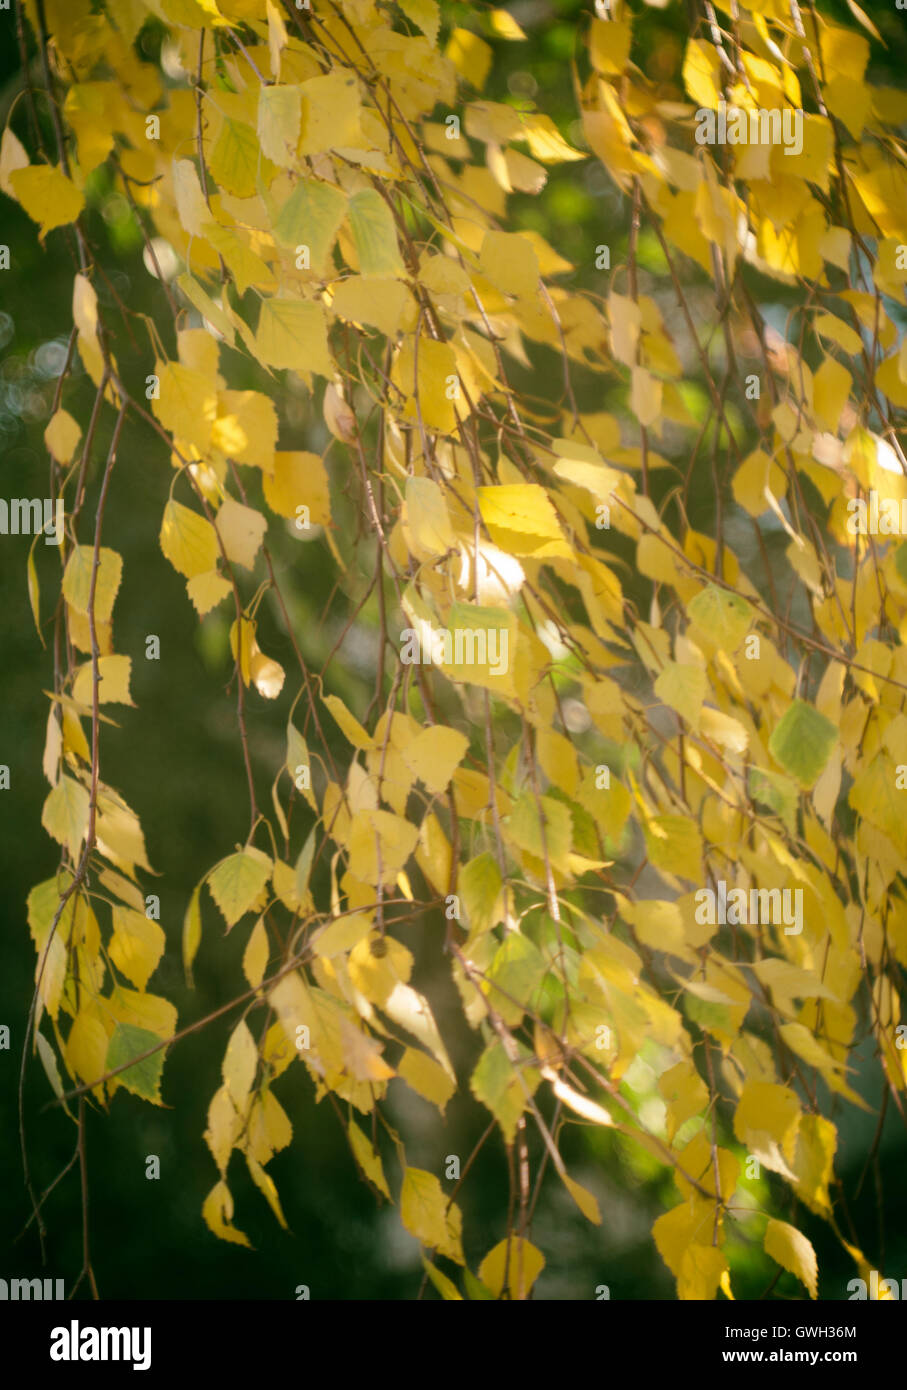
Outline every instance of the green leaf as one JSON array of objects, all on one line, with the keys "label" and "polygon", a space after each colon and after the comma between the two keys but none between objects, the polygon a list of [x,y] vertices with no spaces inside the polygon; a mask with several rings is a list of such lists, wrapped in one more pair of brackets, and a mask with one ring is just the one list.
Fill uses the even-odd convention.
[{"label": "green leaf", "polygon": [[688,616],[716,646],[728,652],[733,652],[738,648],[751,624],[751,609],[749,604],[738,595],[709,584],[704,590],[693,598],[687,606]]},{"label": "green leaf", "polygon": [[252,846],[225,858],[210,874],[207,881],[209,889],[229,928],[233,926],[247,911],[251,910],[266,886],[272,871],[272,862],[268,856]]},{"label": "green leaf", "polygon": [[301,179],[273,220],[274,235],[281,244],[293,249],[300,245],[309,246],[309,268],[318,275],[325,271],[328,255],[335,242],[338,231],[347,213],[347,196],[339,189],[323,181],[314,179]]},{"label": "green leaf", "polygon": [[[63,1100],[63,1086],[55,1053],[49,1042],[40,1031],[36,1031],[35,1038],[38,1053],[44,1070],[55,1094],[59,1100]],[[71,1119],[75,1119],[64,1100],[63,1102],[64,1108]]]},{"label": "green leaf", "polygon": [[490,928],[500,918],[499,901],[502,884],[501,874],[494,856],[487,851],[467,863],[460,873],[457,886],[467,914],[469,926],[472,933],[481,934]]},{"label": "green leaf", "polygon": [[796,785],[789,777],[763,769],[753,767],[749,769],[748,787],[750,796],[755,800],[767,805],[780,816],[789,832],[794,835],[796,828],[796,817],[799,798]]},{"label": "green leaf", "polygon": [[545,860],[545,849],[553,865],[565,860],[570,851],[572,840],[572,824],[569,808],[547,795],[539,798],[545,821],[543,842],[538,803],[534,795],[527,791],[519,797],[507,822],[507,833],[517,846],[540,860]]},{"label": "green leaf", "polygon": [[464,1286],[469,1299],[473,1301],[495,1301],[495,1296],[468,1268],[464,1268]]},{"label": "green leaf", "polygon": [[110,1071],[157,1046],[158,1051],[120,1072],[112,1081],[140,1097],[156,1104],[161,1104],[160,1085],[166,1049],[159,1046],[162,1040],[154,1032],[129,1024],[117,1023],[109,1043],[105,1067]]},{"label": "green leaf", "polygon": [[390,210],[382,197],[373,189],[367,188],[355,193],[349,203],[350,222],[359,262],[360,273],[364,275],[394,276],[404,273],[405,268],[398,249],[396,228]]},{"label": "green leaf", "polygon": [[532,1006],[532,998],[547,969],[545,959],[533,942],[518,932],[510,932],[498,948],[486,976],[489,1002],[509,1026],[516,1026],[520,1021],[524,1012]]},{"label": "green leaf", "polygon": [[806,702],[795,699],[772,732],[768,746],[772,757],[804,788],[809,789],[815,784],[826,765],[838,737],[838,730],[835,724]]},{"label": "green leaf", "polygon": [[903,543],[898,546],[894,556],[896,569],[899,576],[906,585],[907,583],[907,543]]},{"label": "green leaf", "polygon": [[662,702],[679,713],[694,730],[699,728],[700,713],[707,689],[706,673],[702,666],[669,662],[655,681],[654,692]]},{"label": "green leaf", "polygon": [[[511,1062],[500,1042],[494,1041],[482,1054],[470,1080],[470,1088],[475,1096],[498,1120],[506,1143],[512,1143],[517,1123],[527,1103],[527,1093],[530,1098],[540,1083],[539,1071],[521,1064],[532,1055],[519,1044],[519,1060],[516,1065]],[[520,1084],[520,1075],[526,1088]]]},{"label": "green leaf", "polygon": [[200,883],[193,892],[184,917],[182,941],[182,953],[187,986],[193,988],[192,973],[192,966],[201,941],[202,927],[200,904]]}]

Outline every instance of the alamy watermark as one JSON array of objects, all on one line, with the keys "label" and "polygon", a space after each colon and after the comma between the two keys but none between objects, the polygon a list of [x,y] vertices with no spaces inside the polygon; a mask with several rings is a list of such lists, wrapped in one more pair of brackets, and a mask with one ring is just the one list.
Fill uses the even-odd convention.
[{"label": "alamy watermark", "polygon": [[63,1301],[65,1296],[63,1279],[39,1278],[14,1278],[9,1280],[0,1279],[0,1301]]},{"label": "alamy watermark", "polygon": [[785,934],[797,935],[803,931],[803,889],[729,889],[726,880],[717,880],[717,889],[699,889],[695,895],[696,906],[695,919],[697,924],[722,925],[772,924],[784,926]]},{"label": "alamy watermark", "polygon": [[407,628],[400,633],[402,664],[466,665],[488,665],[493,676],[504,676],[509,667],[509,631],[505,628],[480,628],[430,629],[426,639],[417,629]]},{"label": "alamy watermark", "polygon": [[894,1300],[907,1299],[907,1279],[898,1280],[889,1278],[882,1278],[876,1269],[870,1272],[868,1291],[866,1282],[861,1278],[856,1278],[848,1282],[849,1301],[878,1301],[887,1299]]},{"label": "alamy watermark", "polygon": [[847,503],[848,518],[846,522],[848,533],[852,535],[881,534],[907,534],[907,499],[881,498],[875,489],[870,489],[867,500],[860,498],[850,499]]},{"label": "alamy watermark", "polygon": [[0,535],[37,535],[43,532],[46,544],[59,546],[62,540],[64,521],[64,503],[62,498],[52,499],[26,499],[18,498],[8,501],[0,498]]},{"label": "alamy watermark", "polygon": [[746,144],[783,145],[785,155],[799,155],[803,148],[803,110],[786,107],[782,109],[747,109],[728,104],[721,97],[717,112],[707,108],[698,109],[695,116],[696,124],[695,140],[699,144],[742,145]]},{"label": "alamy watermark", "polygon": [[50,1359],[57,1361],[132,1361],[134,1370],[148,1370],[151,1364],[151,1327],[80,1327],[78,1320],[71,1320],[69,1327],[59,1326],[52,1329],[50,1336]]}]

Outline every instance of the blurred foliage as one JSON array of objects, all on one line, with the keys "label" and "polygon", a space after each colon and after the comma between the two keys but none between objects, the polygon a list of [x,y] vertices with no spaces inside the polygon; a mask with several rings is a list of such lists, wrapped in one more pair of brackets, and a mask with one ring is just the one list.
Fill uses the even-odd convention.
[{"label": "blurred foliage", "polygon": [[[201,1224],[198,1212],[211,1183],[211,1159],[200,1139],[231,1024],[222,1020],[170,1050],[164,1110],[154,1111],[126,1093],[87,1123],[93,1260],[101,1295],[135,1298],[293,1298],[297,1284],[308,1283],[315,1298],[412,1298],[424,1280],[418,1247],[362,1180],[327,1103],[316,1106],[301,1067],[282,1097],[294,1120],[294,1140],[271,1166],[290,1230],[280,1232],[246,1177],[233,1184],[253,1251],[224,1246]],[[155,533],[141,518],[161,513],[169,491],[164,447],[151,431],[128,423],[120,447],[120,487],[110,496],[107,525],[131,560],[124,573],[118,647],[133,655],[133,696],[143,713],[141,740],[130,735],[138,714],[118,711],[122,735],[104,745],[105,778],[139,801],[169,947],[156,978],[186,1024],[218,1006],[239,974],[239,936],[203,939],[189,992],[179,964],[182,917],[200,869],[242,833],[230,808],[243,804],[245,777],[236,747],[228,621],[217,612],[198,625],[179,576],[161,563]],[[37,776],[46,730],[35,722],[34,690],[50,678],[29,612],[23,543],[1,545],[2,759],[10,764],[15,795],[4,794],[1,1019],[12,1027],[12,1050],[0,1055],[0,1159],[5,1191],[0,1238],[5,1275],[39,1273],[42,1250],[22,1184],[16,1117],[18,1066],[34,961],[23,931],[25,894],[55,869],[57,848],[36,834],[46,789]],[[545,1190],[535,1213],[534,1238],[550,1255],[534,1297],[588,1299],[602,1283],[619,1299],[674,1297],[674,1282],[649,1239],[653,1219],[676,1199],[672,1179],[654,1159],[608,1130],[565,1130],[562,1152],[575,1177],[599,1196],[603,1227],[590,1229],[562,1190]],[[66,346],[74,265],[59,231],[41,247],[26,216],[6,198],[1,239],[17,248],[14,267],[0,278],[0,442],[4,496],[42,496],[48,471],[42,436]],[[496,43],[486,97],[507,103],[534,98],[575,147],[585,148],[573,65],[583,62],[587,5],[571,0],[522,0],[507,7],[529,36],[525,44]],[[590,247],[607,239],[615,265],[626,259],[630,208],[597,159],[552,168],[542,195],[512,199],[511,226],[539,231],[575,268],[561,282],[603,294]],[[151,318],[162,314],[157,282],[146,272],[136,223],[105,172],[93,177],[84,222],[89,241],[103,248],[109,281],[95,283],[100,305],[115,314],[119,300]],[[900,1178],[905,1149],[889,1118],[870,1177],[852,1211],[866,1242],[881,1241],[875,1213],[884,1208],[887,1269],[907,1268],[907,1203]],[[335,581],[318,545],[300,546],[282,575],[306,660],[319,670],[341,633],[337,622],[322,623]],[[442,1129],[432,1108],[409,1093],[390,1096],[390,1110],[422,1132],[411,1161],[439,1172],[447,1152],[465,1156],[487,1117],[464,1086],[452,1101]],[[502,1230],[509,1182],[504,1148],[497,1134],[482,1150],[460,1196],[466,1232],[481,1232],[479,1248],[464,1248],[472,1267]],[[43,1191],[70,1159],[74,1129],[47,1105],[43,1075],[31,1061],[25,1127],[38,1191]],[[45,1270],[71,1284],[81,1265],[81,1209],[75,1167],[43,1204]],[[639,8],[635,37],[641,66],[653,80],[676,78],[687,34],[684,6]],[[479,1051],[451,984],[424,943],[411,939],[421,988],[431,987],[436,1016],[458,1070],[473,1066]],[[331,667],[333,688],[358,712],[372,696],[377,605],[370,602]],[[896,84],[904,78],[907,42],[900,16],[875,6],[873,16],[889,47],[873,46],[872,80]],[[817,1220],[798,1217],[817,1249],[825,1297],[840,1297],[853,1267]],[[283,715],[259,704],[249,711],[250,742],[261,767],[277,765],[283,756]],[[838,1171],[850,1178],[872,1142],[875,1117],[848,1110],[841,1123]],[[774,1265],[756,1245],[733,1255],[739,1297],[756,1297],[772,1282]],[[0,116],[23,122],[16,46],[6,35],[0,47]],[[703,449],[689,489],[690,523],[709,529],[716,500]],[[667,269],[656,237],[643,225],[637,248],[641,291]],[[330,441],[324,424],[289,404],[298,437],[290,446],[322,452]],[[781,326],[800,293],[765,280],[759,308]],[[551,380],[551,358],[513,378],[528,395],[544,399]],[[693,367],[682,391],[692,415],[704,419],[708,396]],[[607,383],[578,402],[583,409],[615,409],[621,398],[618,384]],[[707,312],[712,282],[688,263],[690,303]],[[127,354],[122,334],[117,349],[127,385],[144,376],[145,353]],[[290,644],[263,614],[267,651],[287,665]],[[876,1105],[881,1094],[868,1040],[860,1089]],[[640,601],[650,588],[632,569],[634,548],[627,543],[625,592]],[[260,385],[262,375],[236,354],[230,384]],[[80,372],[71,409],[83,417],[94,395],[90,380]],[[141,660],[147,633],[159,634],[165,658],[159,669]],[[655,1089],[644,1060],[627,1081],[642,1100]],[[471,25],[474,5],[444,4],[444,23]],[[161,1182],[144,1182],[148,1154],[161,1156]],[[800,1297],[797,1281],[784,1274],[774,1292]],[[844,22],[850,14],[843,0],[822,10]],[[162,35],[151,29],[140,40],[151,56]],[[338,498],[341,523],[355,528],[356,519]],[[543,1151],[534,1134],[530,1146],[534,1169]],[[771,556],[778,564],[786,539],[780,532]]]}]

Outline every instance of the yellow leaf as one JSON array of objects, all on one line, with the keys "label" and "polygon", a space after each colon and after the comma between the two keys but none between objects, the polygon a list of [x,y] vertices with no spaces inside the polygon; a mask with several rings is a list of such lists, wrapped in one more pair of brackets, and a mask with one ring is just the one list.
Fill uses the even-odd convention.
[{"label": "yellow leaf", "polygon": [[640,536],[637,546],[637,566],[641,573],[659,582],[676,586],[678,579],[678,569],[677,560],[673,551],[659,536],[646,532]]},{"label": "yellow leaf", "polygon": [[348,148],[356,148],[363,141],[360,126],[360,96],[357,78],[351,73],[338,69],[326,75],[312,78],[301,83],[302,107],[302,130],[298,152],[303,155]]},{"label": "yellow leaf", "polygon": [[[232,119],[224,119],[208,160],[208,170],[220,189],[240,198],[250,198],[257,190],[261,157],[257,135],[248,124]],[[262,181],[267,182],[266,176],[267,170],[262,169]]]},{"label": "yellow leaf", "polygon": [[263,698],[274,699],[279,695],[285,680],[285,672],[280,663],[266,656],[255,643],[253,647],[249,664],[249,673],[252,682]]},{"label": "yellow leaf", "polygon": [[98,796],[98,813],[96,827],[96,838],[99,850],[132,877],[136,866],[151,870],[146,855],[144,839],[139,819],[119,796],[105,788]]},{"label": "yellow leaf", "polygon": [[707,689],[707,680],[704,668],[694,665],[669,662],[662,670],[655,682],[654,691],[658,699],[682,715],[693,730],[698,730],[700,714]]},{"label": "yellow leaf", "polygon": [[728,1273],[727,1260],[720,1250],[712,1244],[689,1243],[683,1253],[678,1276],[678,1299],[701,1301],[713,1299],[722,1280]]},{"label": "yellow leaf", "polygon": [[800,1116],[800,1104],[794,1092],[787,1087],[772,1083],[750,1080],[745,1083],[737,1105],[734,1120],[734,1133],[750,1152],[772,1170],[793,1181],[796,1177],[789,1166],[793,1162]]},{"label": "yellow leaf", "polygon": [[586,153],[575,149],[568,144],[555,125],[550,116],[540,113],[534,113],[523,118],[524,137],[534,158],[544,162],[558,162],[582,160],[588,157]]},{"label": "yellow leaf", "polygon": [[282,167],[293,168],[296,162],[296,150],[299,139],[301,122],[301,98],[299,86],[261,86],[259,94],[257,126],[262,153],[275,164]]},{"label": "yellow leaf", "polygon": [[816,1300],[818,1270],[815,1252],[808,1238],[793,1226],[781,1221],[769,1219],[764,1238],[764,1251],[800,1280],[807,1288],[812,1300]]},{"label": "yellow leaf", "polygon": [[[267,1163],[275,1153],[286,1147],[292,1139],[292,1127],[285,1112],[270,1089],[263,1091],[254,1103],[249,1117],[248,1140],[248,1150],[262,1164]],[[291,1058],[298,1055],[292,1042],[282,1056]],[[276,1058],[271,1064],[277,1067]],[[286,1069],[282,1064],[280,1070]]]},{"label": "yellow leaf", "polygon": [[234,1207],[232,1197],[225,1181],[219,1181],[206,1198],[202,1210],[203,1218],[213,1233],[223,1240],[252,1248],[246,1235],[232,1225],[232,1219]]},{"label": "yellow leaf", "polygon": [[190,579],[207,574],[214,570],[219,551],[215,529],[207,519],[180,503],[170,500],[165,508],[160,535],[160,543],[163,553],[177,571]]},{"label": "yellow leaf", "polygon": [[[99,703],[121,703],[133,706],[129,688],[131,669],[131,658],[120,655],[99,656],[98,663],[99,680],[98,695]],[[89,707],[93,706],[93,666],[89,661],[78,668],[73,686],[73,697],[78,703]]]},{"label": "yellow leaf", "polygon": [[126,907],[114,906],[112,912],[114,929],[109,948],[111,959],[116,968],[141,990],[145,989],[164,952],[166,941],[164,932],[158,922]]},{"label": "yellow leaf", "polygon": [[244,952],[242,965],[244,973],[251,986],[256,987],[261,984],[269,957],[269,946],[266,927],[263,918],[259,918],[250,936]]},{"label": "yellow leaf", "polygon": [[[88,614],[94,565],[93,546],[79,545],[74,547],[68,559],[62,585],[63,596],[70,605],[80,613]],[[122,557],[116,552],[105,547],[100,547],[98,568],[94,596],[94,614],[97,623],[109,622],[122,575]]]},{"label": "yellow leaf", "polygon": [[278,434],[277,412],[272,401],[261,392],[223,390],[217,394],[217,417],[211,427],[210,446],[238,462],[260,467],[266,475],[272,474]]},{"label": "yellow leaf", "polygon": [[526,1299],[532,1287],[545,1265],[545,1259],[541,1252],[530,1242],[519,1237],[514,1237],[509,1240],[503,1240],[486,1255],[479,1267],[478,1273],[480,1281],[498,1298],[507,1289],[510,1299]]},{"label": "yellow leaf", "polygon": [[151,398],[152,411],[163,427],[175,437],[204,453],[209,445],[212,425],[217,414],[217,395],[212,379],[205,373],[185,366],[181,363],[169,362],[156,368],[159,384],[159,398]]},{"label": "yellow leaf", "polygon": [[507,9],[496,8],[491,10],[488,16],[491,27],[497,37],[511,41],[524,40],[528,37]]},{"label": "yellow leaf", "polygon": [[[326,469],[319,455],[305,451],[278,451],[274,456],[274,470],[271,475],[265,474],[263,481],[265,499],[269,507],[279,515],[296,520],[298,529],[303,533],[306,528],[299,523],[308,520],[311,525],[328,525],[331,519],[329,486]],[[303,508],[308,508],[308,516],[304,513]]]},{"label": "yellow leaf", "polygon": [[440,1034],[430,1006],[425,998],[401,980],[397,980],[389,994],[380,1004],[381,1009],[393,1021],[405,1029],[431,1052],[448,1077],[455,1082],[456,1077],[446,1049]]},{"label": "yellow leaf", "polygon": [[852,382],[852,376],[847,370],[832,358],[826,358],[813,377],[813,400],[814,412],[818,424],[832,433],[836,433],[842,412],[847,402]]},{"label": "yellow leaf", "polygon": [[736,471],[732,480],[732,488],[735,499],[752,517],[758,517],[771,506],[765,495],[767,489],[776,498],[784,497],[787,486],[786,476],[782,468],[762,450],[756,450],[747,457]]},{"label": "yellow leaf", "polygon": [[555,730],[547,728],[539,728],[537,735],[536,750],[542,770],[553,785],[558,787],[571,798],[575,796],[579,783],[579,769],[576,752],[570,740]]},{"label": "yellow leaf", "polygon": [[447,1102],[457,1089],[455,1083],[437,1062],[420,1050],[407,1047],[397,1067],[397,1075],[422,1097],[436,1105],[443,1115]]},{"label": "yellow leaf", "polygon": [[437,0],[399,0],[400,7],[409,20],[419,28],[433,46],[436,42],[440,23],[440,12]]},{"label": "yellow leaf", "polygon": [[88,338],[96,336],[98,324],[97,295],[89,280],[83,274],[77,274],[74,279],[73,298],[73,316],[74,324],[81,334]]},{"label": "yellow leaf", "polygon": [[392,368],[391,379],[406,399],[404,414],[407,419],[421,419],[424,428],[449,433],[455,429],[457,418],[454,402],[458,399],[459,385],[455,352],[449,344],[422,337],[415,339],[408,334],[399,349]]},{"label": "yellow leaf", "polygon": [[392,885],[414,850],[418,839],[418,829],[404,818],[386,811],[365,809],[353,816],[347,840],[351,873],[363,883]]},{"label": "yellow leaf", "polygon": [[444,791],[469,746],[469,739],[459,732],[441,725],[434,725],[424,729],[407,745],[401,748],[401,755],[415,778],[423,782],[428,791],[437,795]]},{"label": "yellow leaf", "polygon": [[692,1062],[687,1061],[676,1064],[661,1075],[658,1082],[659,1091],[667,1103],[667,1132],[668,1142],[673,1144],[676,1133],[687,1120],[703,1111],[709,1100],[709,1092]]},{"label": "yellow leaf", "polygon": [[161,1039],[169,1038],[176,1032],[177,1010],[170,1002],[162,997],[117,986],[112,993],[107,1003],[108,1010],[115,1021],[151,1032]]},{"label": "yellow leaf", "polygon": [[346,1018],[341,1017],[338,1021],[339,1032],[343,1063],[343,1070],[356,1081],[380,1083],[389,1079],[395,1075],[394,1070],[381,1057],[381,1045],[360,1026],[349,1022]]},{"label": "yellow leaf", "polygon": [[267,521],[261,513],[238,502],[228,496],[217,513],[216,526],[225,552],[229,560],[251,570],[254,566],[256,556],[261,546],[267,527]]},{"label": "yellow leaf", "polygon": [[227,857],[212,871],[207,880],[209,889],[229,928],[256,904],[266,886],[272,872],[272,862],[267,855],[253,847],[248,848]]},{"label": "yellow leaf", "polygon": [[245,1020],[240,1020],[232,1032],[222,1064],[222,1074],[225,1089],[238,1113],[243,1114],[249,1094],[253,1086],[258,1066],[258,1050],[253,1036]]},{"label": "yellow leaf", "polygon": [[564,1173],[560,1175],[564,1184],[577,1206],[585,1217],[592,1223],[596,1225],[601,1225],[601,1216],[597,1200],[586,1188]]},{"label": "yellow leaf", "polygon": [[271,72],[275,82],[279,81],[282,54],[288,43],[288,36],[285,21],[280,11],[272,0],[266,0],[266,14],[268,30],[268,41]]},{"label": "yellow leaf", "polygon": [[698,106],[716,110],[719,98],[722,94],[718,77],[720,62],[714,46],[702,40],[690,40],[687,45],[682,73],[684,85],[689,95]]},{"label": "yellow leaf", "polygon": [[195,165],[190,159],[175,160],[173,167],[173,184],[177,213],[184,229],[191,236],[201,235],[205,224],[211,220],[211,214],[204,197]]},{"label": "yellow leaf", "polygon": [[551,1084],[555,1096],[577,1114],[593,1123],[608,1127],[612,1126],[614,1122],[610,1114],[602,1107],[567,1083],[551,1068],[546,1066],[541,1069],[541,1073]]},{"label": "yellow leaf", "polygon": [[427,1247],[462,1265],[464,1261],[460,1237],[462,1218],[459,1208],[453,1202],[450,1206],[435,1174],[416,1168],[406,1167],[400,1201],[400,1213],[403,1226]]},{"label": "yellow leaf", "polygon": [[36,165],[27,167],[14,168],[8,174],[7,179],[15,197],[32,220],[40,225],[40,240],[44,239],[48,231],[76,220],[84,206],[84,197],[67,176],[56,166]]},{"label": "yellow leaf", "polygon": [[78,860],[80,847],[88,826],[89,810],[89,792],[82,784],[64,774],[49,794],[44,804],[41,820],[42,825],[56,841],[67,848],[73,863]]},{"label": "yellow leaf", "polygon": [[49,452],[58,463],[65,465],[71,461],[80,440],[82,431],[77,421],[65,409],[58,409],[54,414],[44,432],[44,440]]},{"label": "yellow leaf", "polygon": [[539,270],[535,250],[529,241],[518,233],[486,231],[482,244],[479,259],[481,272],[499,291],[521,298],[534,299],[538,292],[539,280]]},{"label": "yellow leaf", "polygon": [[608,75],[618,75],[624,72],[629,55],[631,39],[631,22],[629,16],[619,20],[615,19],[609,20],[593,19],[590,34],[590,57],[593,65],[598,71]]},{"label": "yellow leaf", "polygon": [[[73,1022],[64,1051],[64,1056],[68,1069],[83,1082],[93,1082],[108,1071],[106,1060],[109,1041],[108,1035],[94,1005],[83,1005]],[[103,1100],[104,1085],[100,1084],[93,1093]]]},{"label": "yellow leaf", "polygon": [[695,822],[678,815],[666,815],[651,818],[643,826],[647,852],[653,865],[669,874],[695,880],[699,880],[703,848],[702,839]]},{"label": "yellow leaf", "polygon": [[403,524],[410,548],[419,560],[427,560],[444,554],[455,545],[455,535],[449,517],[443,491],[433,479],[412,476],[406,479],[406,498]]},{"label": "yellow leaf", "polygon": [[275,1184],[270,1176],[251,1153],[246,1152],[246,1160],[253,1180],[267,1200],[276,1218],[283,1229],[288,1229],[286,1220],[284,1216]]},{"label": "yellow leaf", "polygon": [[460,74],[478,90],[483,90],[491,65],[492,59],[492,48],[476,35],[462,28],[453,28],[444,56],[454,64]]},{"label": "yellow leaf", "polygon": [[373,739],[349,711],[341,699],[334,695],[323,696],[323,702],[329,710],[345,736],[352,745],[360,750],[374,747]]},{"label": "yellow leaf", "polygon": [[329,352],[325,316],[320,304],[290,299],[269,299],[263,302],[255,341],[258,355],[264,363],[278,369],[291,369],[302,373],[314,372],[331,379],[335,373]]},{"label": "yellow leaf", "polygon": [[[344,319],[373,326],[388,337],[396,335],[405,311],[411,311],[413,303],[411,295],[405,284],[396,279],[359,275],[352,275],[334,286],[331,307],[334,313]],[[414,326],[407,322],[406,326]]]},{"label": "yellow leaf", "polygon": [[619,362],[631,367],[635,365],[642,318],[639,305],[631,298],[612,292],[609,297],[608,307],[612,353]]},{"label": "yellow leaf", "polygon": [[348,1128],[349,1137],[354,1157],[365,1175],[381,1193],[391,1200],[391,1195],[386,1181],[380,1156],[364,1133],[354,1122],[350,1120]]},{"label": "yellow leaf", "polygon": [[739,754],[746,750],[749,738],[746,728],[739,720],[711,707],[702,707],[699,723],[700,730],[704,736],[731,752]]},{"label": "yellow leaf", "polygon": [[571,554],[564,542],[558,517],[545,488],[535,484],[514,484],[499,486],[484,486],[476,489],[481,516],[493,541],[509,554],[526,555],[544,555]]},{"label": "yellow leaf", "polygon": [[194,575],[188,580],[187,589],[189,597],[200,616],[203,616],[224,599],[231,591],[231,583],[219,575],[215,569],[203,573]]},{"label": "yellow leaf", "polygon": [[27,153],[24,147],[15,135],[10,126],[6,126],[0,139],[0,190],[13,199],[17,196],[9,180],[12,172],[29,167],[29,161]]}]

